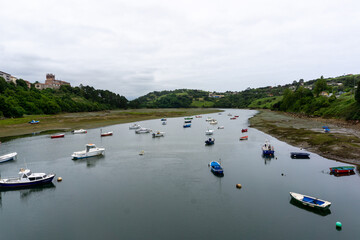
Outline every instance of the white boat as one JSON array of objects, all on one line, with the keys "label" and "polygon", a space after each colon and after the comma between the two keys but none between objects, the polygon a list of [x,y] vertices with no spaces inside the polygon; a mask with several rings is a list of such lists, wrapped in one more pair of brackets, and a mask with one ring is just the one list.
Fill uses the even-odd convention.
[{"label": "white boat", "polygon": [[224,126],[219,126],[218,129],[224,129]]},{"label": "white boat", "polygon": [[27,187],[44,184],[48,183],[52,181],[55,175],[55,174],[36,173],[32,173],[29,169],[20,169],[19,173],[19,177],[8,178],[4,178],[0,179],[0,187],[5,188],[14,188]]},{"label": "white boat", "polygon": [[212,117],[207,117],[207,119],[205,121],[209,122],[212,121]]},{"label": "white boat", "polygon": [[209,130],[206,130],[205,134],[208,135],[212,135],[214,132],[215,131],[211,129],[207,129]]},{"label": "white boat", "polygon": [[141,128],[141,126],[137,124],[134,124],[130,126],[129,125],[129,129],[137,129]]},{"label": "white boat", "polygon": [[152,137],[154,138],[159,137],[163,137],[164,136],[164,132],[156,131],[158,132],[152,133]]},{"label": "white boat", "polygon": [[82,134],[87,133],[87,130],[81,129],[77,130],[73,130],[72,133],[75,134]]},{"label": "white boat", "polygon": [[75,151],[72,155],[73,159],[79,159],[91,157],[95,156],[102,155],[105,153],[105,148],[99,148],[94,145],[96,144],[86,144],[86,146],[85,150],[76,152]]},{"label": "white boat", "polygon": [[0,156],[0,163],[9,161],[14,160],[16,160],[17,156],[17,153],[16,152],[12,152],[14,153],[10,153],[5,155]]},{"label": "white boat", "polygon": [[298,201],[304,205],[315,208],[322,209],[326,209],[330,207],[331,206],[331,202],[313,197],[297,193],[291,192],[290,193],[290,194],[293,199]]},{"label": "white boat", "polygon": [[208,122],[211,124],[216,125],[218,123],[216,119],[212,119]]},{"label": "white boat", "polygon": [[136,130],[135,129],[135,133],[139,134],[146,133],[150,133],[152,130],[148,128],[140,128]]}]

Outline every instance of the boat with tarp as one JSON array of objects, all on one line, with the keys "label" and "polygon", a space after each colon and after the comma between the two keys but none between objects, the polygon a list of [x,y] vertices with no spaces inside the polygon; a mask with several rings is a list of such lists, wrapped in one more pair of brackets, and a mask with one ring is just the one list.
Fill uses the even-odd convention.
[{"label": "boat with tarp", "polygon": [[331,167],[330,170],[331,173],[347,173],[354,172],[355,167],[353,166],[341,166],[337,167]]},{"label": "boat with tarp", "polygon": [[210,138],[205,141],[205,145],[213,145],[215,143],[215,139],[214,138]]},{"label": "boat with tarp", "polygon": [[224,174],[223,168],[221,166],[219,162],[213,161],[209,163],[209,165],[212,173],[216,175],[223,176]]}]

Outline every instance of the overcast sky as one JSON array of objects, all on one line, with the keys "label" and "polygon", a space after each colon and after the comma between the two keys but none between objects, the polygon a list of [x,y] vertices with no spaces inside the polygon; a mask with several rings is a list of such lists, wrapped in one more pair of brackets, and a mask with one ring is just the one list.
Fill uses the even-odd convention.
[{"label": "overcast sky", "polygon": [[0,70],[32,82],[44,82],[46,73],[54,73],[57,79],[70,82],[72,86],[91,85],[98,89],[107,89],[125,96],[130,99],[143,95],[151,91],[170,90],[181,88],[199,89],[213,91],[239,91],[251,87],[260,87],[290,83],[298,79],[311,80],[321,76],[330,77],[360,72],[360,0],[304,0],[300,1],[278,0],[223,0],[219,1],[201,0],[162,1],[158,0],[104,0],[100,1],[90,0],[33,0],[7,1],[3,0],[0,9]]}]

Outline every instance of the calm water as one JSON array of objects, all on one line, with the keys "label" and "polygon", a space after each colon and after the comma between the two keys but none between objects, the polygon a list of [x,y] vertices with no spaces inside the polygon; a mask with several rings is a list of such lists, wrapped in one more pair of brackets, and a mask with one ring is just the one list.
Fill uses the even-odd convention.
[{"label": "calm water", "polygon": [[[152,139],[150,134],[136,134],[128,128],[130,124],[121,124],[102,128],[103,131],[114,131],[114,136],[101,138],[99,129],[92,129],[83,135],[66,134],[65,139],[51,139],[46,135],[17,139],[0,145],[0,155],[14,151],[18,152],[18,160],[0,165],[1,177],[16,176],[19,169],[26,165],[34,172],[53,172],[64,179],[47,187],[0,192],[0,239],[205,239],[357,239],[360,233],[360,207],[359,174],[340,177],[329,175],[329,167],[343,164],[312,154],[310,160],[292,160],[289,153],[298,149],[278,140],[255,129],[248,129],[249,141],[239,141],[242,128],[248,127],[248,119],[256,112],[248,110],[227,110],[222,115],[208,114],[199,119],[194,118],[191,128],[183,129],[183,118],[171,118],[164,127],[159,119],[139,122],[141,126],[166,132],[165,138]],[[290,201],[289,191],[301,193],[331,201],[332,205],[327,215],[301,208]],[[83,160],[71,160],[71,153],[84,149],[85,143],[93,143],[106,148],[106,156]],[[274,145],[277,158],[263,159],[260,148],[267,138]],[[221,159],[225,174],[222,178],[214,176],[208,168],[208,162]],[[215,146],[205,146],[207,126],[214,130]],[[205,120],[209,116],[214,117],[220,124],[211,127]],[[335,229],[335,221],[341,221],[344,227],[340,232]],[[236,120],[229,120],[228,112],[241,116]],[[137,154],[142,150],[146,151],[144,157]],[[235,187],[236,183],[242,184],[242,190]],[[226,128],[221,130],[216,127],[222,125]]]}]

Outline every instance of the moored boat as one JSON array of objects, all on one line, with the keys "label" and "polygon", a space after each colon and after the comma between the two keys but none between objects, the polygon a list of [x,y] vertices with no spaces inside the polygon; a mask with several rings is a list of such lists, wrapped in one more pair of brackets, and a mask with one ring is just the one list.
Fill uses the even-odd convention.
[{"label": "moored boat", "polygon": [[248,140],[248,136],[242,136],[244,137],[240,137],[240,140]]},{"label": "moored boat", "polygon": [[274,148],[267,140],[264,145],[263,144],[262,149],[263,155],[268,156],[273,156],[275,151],[274,152]]},{"label": "moored boat", "polygon": [[62,138],[66,135],[64,134],[58,134],[54,135],[51,135],[51,137],[52,139],[57,138]]},{"label": "moored boat", "polygon": [[213,145],[215,143],[215,139],[214,138],[210,138],[205,141],[205,145]]},{"label": "moored boat", "polygon": [[196,118],[202,118],[202,116],[201,115],[197,115]]},{"label": "moored boat", "polygon": [[193,121],[189,120],[185,120],[184,123],[191,123]]},{"label": "moored boat", "polygon": [[208,122],[212,121],[212,117],[206,117],[208,118],[204,121]]},{"label": "moored boat", "polygon": [[112,130],[111,132],[109,132],[101,133],[101,137],[110,136],[114,135],[113,134]]},{"label": "moored boat", "polygon": [[105,152],[105,148],[99,148],[94,144],[86,144],[85,146],[85,150],[81,151],[75,152],[71,155],[73,159],[80,159],[85,158],[92,157],[100,155],[103,155]]},{"label": "moored boat", "polygon": [[33,124],[37,124],[41,121],[35,120],[33,120],[27,123]]},{"label": "moored boat", "polygon": [[218,123],[216,119],[212,119],[208,122],[211,124],[216,125]]},{"label": "moored boat", "polygon": [[209,130],[206,130],[205,134],[208,135],[212,135],[214,132],[215,131],[211,129],[207,129]]},{"label": "moored boat", "polygon": [[223,169],[219,163],[215,161],[214,161],[209,164],[210,166],[211,172],[216,175],[223,175],[224,173]]},{"label": "moored boat", "polygon": [[194,118],[192,117],[185,117],[184,120],[192,120]]},{"label": "moored boat", "polygon": [[183,128],[187,128],[191,127],[191,124],[185,124],[184,123]]},{"label": "moored boat", "polygon": [[164,136],[164,132],[156,131],[158,132],[152,133],[152,137],[154,138],[159,137],[163,137]]},{"label": "moored boat", "polygon": [[139,134],[146,133],[150,133],[152,130],[148,128],[140,128],[134,131],[136,132],[134,133]]},{"label": "moored boat", "polygon": [[306,206],[308,206],[314,208],[323,209],[327,209],[331,206],[331,202],[323,200],[313,197],[297,193],[291,192],[290,191],[290,196],[295,200],[296,200]]},{"label": "moored boat", "polygon": [[248,132],[248,129],[242,129],[241,131],[243,132],[241,133]]},{"label": "moored boat", "polygon": [[167,121],[167,119],[166,118],[162,118],[161,121]]},{"label": "moored boat", "polygon": [[133,129],[137,129],[141,128],[141,126],[135,123],[133,125],[129,126],[129,129],[132,130]]},{"label": "moored boat", "polygon": [[16,160],[17,156],[17,152],[12,152],[14,153],[11,153],[0,156],[0,163],[7,162],[7,161]]},{"label": "moored boat", "polygon": [[330,168],[330,172],[333,173],[347,173],[354,172],[355,167],[351,166],[341,166],[339,167],[334,167]]},{"label": "moored boat", "polygon": [[163,120],[162,125],[167,125],[167,123],[168,122],[164,121]]},{"label": "moored boat", "polygon": [[87,130],[81,129],[77,130],[73,130],[72,133],[75,134],[83,134],[87,133]]},{"label": "moored boat", "polygon": [[218,129],[224,129],[224,126],[219,126]]},{"label": "moored boat", "polygon": [[291,157],[291,158],[306,159],[311,158],[309,157],[310,155],[309,153],[299,152],[292,152],[290,153]]},{"label": "moored boat", "polygon": [[20,169],[19,174],[18,172],[19,177],[7,178],[1,178],[0,181],[0,187],[3,188],[16,188],[27,187],[45,184],[51,182],[55,176],[55,174],[36,173],[32,173],[29,169]]},{"label": "moored boat", "polygon": [[231,120],[236,120],[237,118],[236,117],[232,117],[232,118],[229,119]]}]

